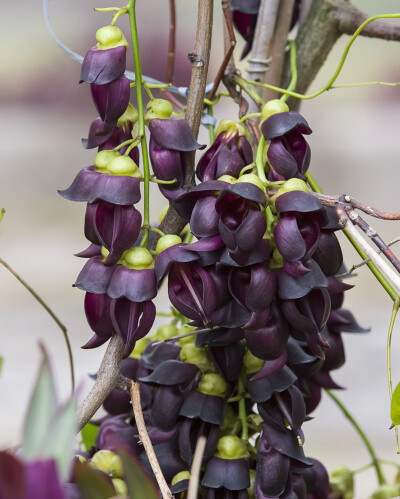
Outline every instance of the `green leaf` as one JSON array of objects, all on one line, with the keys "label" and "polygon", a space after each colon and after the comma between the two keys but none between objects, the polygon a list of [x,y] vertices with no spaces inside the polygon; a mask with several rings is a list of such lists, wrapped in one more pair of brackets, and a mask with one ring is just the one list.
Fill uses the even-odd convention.
[{"label": "green leaf", "polygon": [[95,445],[95,440],[98,433],[99,427],[98,425],[95,425],[89,422],[85,425],[81,431],[81,436],[87,452]]},{"label": "green leaf", "polygon": [[399,425],[400,423],[400,383],[399,383],[394,391],[392,396],[391,407],[391,419],[394,426]]},{"label": "green leaf", "polygon": [[62,479],[67,480],[70,466],[70,461],[72,453],[73,443],[76,432],[76,400],[74,396],[56,413],[51,423],[44,443],[40,453],[41,457],[51,457],[55,459],[57,464],[58,470]]},{"label": "green leaf", "polygon": [[114,497],[116,493],[114,488],[110,483],[105,476],[103,476],[98,472],[90,468],[86,464],[78,463],[75,468],[74,476],[77,482],[80,491],[85,499],[108,499]]},{"label": "green leaf", "polygon": [[46,352],[43,349],[43,358],[29,407],[25,423],[22,450],[23,456],[27,459],[32,459],[39,456],[41,452],[41,448],[56,410],[57,402],[48,359]]},{"label": "green leaf", "polygon": [[158,499],[159,496],[155,487],[154,483],[145,471],[141,462],[124,450],[121,449],[117,451],[121,458],[123,466],[125,478],[128,488],[130,499]]}]

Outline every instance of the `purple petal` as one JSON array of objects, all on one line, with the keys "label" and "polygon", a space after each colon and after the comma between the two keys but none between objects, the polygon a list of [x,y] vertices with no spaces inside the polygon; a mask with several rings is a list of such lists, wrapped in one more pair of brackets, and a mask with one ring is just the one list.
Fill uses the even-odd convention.
[{"label": "purple petal", "polygon": [[267,378],[271,376],[281,370],[286,363],[287,359],[287,353],[286,348],[279,357],[273,360],[269,360],[265,361],[262,367],[250,380],[255,380],[263,378]]},{"label": "purple petal", "polygon": [[[87,139],[82,139],[82,144],[85,149],[90,149],[98,147],[105,143],[109,139],[114,135],[115,129],[110,129],[107,134],[97,135],[96,133],[101,127],[104,121],[100,118],[96,118],[91,124],[89,130]],[[116,143],[115,147],[118,145]],[[116,124],[115,127],[116,129]]]},{"label": "purple petal", "polygon": [[300,298],[308,294],[312,289],[325,288],[328,284],[327,279],[316,262],[311,259],[304,262],[304,266],[311,271],[299,277],[290,277],[283,269],[277,272],[278,278],[278,294],[281,299],[293,299]]},{"label": "purple petal", "polygon": [[140,377],[139,380],[145,383],[152,383],[166,386],[177,385],[182,383],[187,384],[194,378],[199,371],[199,369],[196,365],[172,359],[170,360],[166,360],[155,369],[152,373],[145,377]]},{"label": "purple petal", "polygon": [[136,270],[127,268],[122,265],[117,265],[113,274],[106,294],[111,298],[115,299],[124,297],[133,302],[137,302],[139,303],[151,300],[157,295],[157,281],[155,271],[154,269],[150,269]]},{"label": "purple petal", "polygon": [[102,256],[95,256],[88,260],[79,274],[75,283],[74,286],[85,291],[96,294],[106,294],[107,290],[115,269],[114,267],[107,267],[102,264]]},{"label": "purple petal", "polygon": [[275,205],[278,212],[283,213],[292,211],[296,212],[307,213],[316,211],[320,211],[326,221],[326,215],[325,210],[323,206],[319,200],[311,193],[297,190],[284,193],[278,196],[275,202]]},{"label": "purple petal", "polygon": [[[130,85],[129,80],[124,75],[119,78],[105,85],[100,85],[92,84],[91,87],[92,98],[99,114],[105,124],[112,125],[116,125],[119,118],[124,113],[128,106],[130,94]],[[108,130],[101,128],[96,131],[97,136],[107,134]]]},{"label": "purple petal", "polygon": [[295,177],[298,172],[298,165],[295,159],[286,148],[280,139],[274,139],[271,143],[268,149],[267,155],[270,163],[276,172],[280,175],[287,179]]},{"label": "purple petal", "polygon": [[81,78],[80,82],[84,81],[90,83],[95,83],[99,85],[106,84],[121,77],[124,73],[126,68],[126,48],[122,46],[104,50],[98,50],[95,46],[87,52],[84,58],[81,69]]},{"label": "purple petal", "polygon": [[106,294],[100,294],[86,293],[84,303],[84,307],[87,320],[90,327],[98,336],[110,338],[114,331],[110,315],[110,306],[111,300]]},{"label": "purple petal", "polygon": [[149,125],[150,134],[158,144],[160,146],[166,149],[171,149],[179,151],[193,151],[205,147],[198,143],[197,142],[189,125],[184,119],[151,119]]},{"label": "purple petal", "polygon": [[241,183],[231,184],[220,192],[216,205],[216,208],[219,213],[222,210],[227,201],[224,201],[225,196],[229,196],[231,194],[262,205],[262,206],[266,206],[266,196],[264,192],[257,186],[253,184],[246,182],[239,182]]},{"label": "purple petal", "polygon": [[55,460],[38,460],[28,464],[27,469],[27,481],[29,493],[29,499],[42,499],[48,497],[54,499],[64,499],[64,496],[61,484],[58,477]]},{"label": "purple petal", "polygon": [[243,458],[239,459],[224,459],[217,457],[213,457],[208,463],[201,485],[208,488],[217,489],[222,487],[231,491],[239,491],[250,487],[249,464],[248,460]]},{"label": "purple petal", "polygon": [[274,114],[267,118],[262,124],[261,129],[266,140],[271,140],[277,137],[279,137],[295,129],[300,133],[308,135],[312,132],[306,121],[299,113],[292,111]]},{"label": "purple petal", "polygon": [[28,487],[25,468],[22,462],[12,455],[3,451],[0,454],[0,498],[5,499],[9,498],[16,499],[28,499]]},{"label": "purple petal", "polygon": [[306,245],[298,226],[296,215],[293,213],[289,213],[279,221],[274,230],[274,236],[277,247],[283,258],[289,262],[294,262],[302,259],[306,252]]}]

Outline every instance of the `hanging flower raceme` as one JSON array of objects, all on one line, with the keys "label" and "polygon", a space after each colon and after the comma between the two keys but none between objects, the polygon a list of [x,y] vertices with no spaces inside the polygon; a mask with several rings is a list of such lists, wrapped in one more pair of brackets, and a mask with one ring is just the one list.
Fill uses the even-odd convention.
[{"label": "hanging flower raceme", "polygon": [[249,140],[247,131],[243,126],[229,120],[222,120],[216,130],[216,139],[209,149],[205,152],[198,163],[196,173],[198,178],[203,182],[214,180],[226,175],[238,178],[241,171],[244,167],[252,163],[253,159],[252,149]]},{"label": "hanging flower raceme", "polygon": [[102,257],[92,257],[85,265],[78,277],[75,286],[87,292],[85,300],[85,311],[88,322],[95,335],[84,347],[91,348],[96,347],[104,343],[114,334],[120,335],[124,341],[125,347],[123,353],[125,359],[132,351],[136,342],[150,331],[155,318],[155,307],[151,300],[157,295],[157,283],[152,255],[144,248],[136,247],[125,252],[120,264],[112,267],[103,266]]},{"label": "hanging flower raceme", "polygon": [[303,136],[305,134],[310,134],[311,130],[304,118],[296,112],[291,111],[274,113],[263,121],[261,127],[262,132],[266,141],[270,141],[267,151],[268,164],[271,168],[268,172],[268,179],[272,181],[281,180],[286,180],[294,177],[303,179],[309,165],[311,155],[309,146]]},{"label": "hanging flower raceme", "polygon": [[148,104],[145,119],[148,123],[150,133],[149,154],[155,176],[160,180],[167,181],[176,181],[170,184],[159,184],[159,188],[161,192],[167,199],[172,200],[184,193],[183,187],[186,180],[187,170],[188,153],[204,147],[197,142],[187,122],[183,119],[171,118],[172,106],[169,102],[161,99],[153,99]]}]

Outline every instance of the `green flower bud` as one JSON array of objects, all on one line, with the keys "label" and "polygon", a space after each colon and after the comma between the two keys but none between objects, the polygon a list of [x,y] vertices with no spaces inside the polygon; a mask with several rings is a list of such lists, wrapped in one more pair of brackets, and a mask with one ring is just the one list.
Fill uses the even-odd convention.
[{"label": "green flower bud", "polygon": [[145,123],[148,124],[150,120],[155,118],[162,119],[169,119],[173,111],[173,107],[171,103],[167,100],[163,99],[153,99],[148,102],[146,108],[146,112],[144,116]]},{"label": "green flower bud", "polygon": [[251,468],[249,472],[250,478],[250,487],[247,489],[248,493],[248,499],[255,499],[254,488],[255,483],[256,471],[252,469]]},{"label": "green flower bud", "polygon": [[171,324],[167,324],[161,326],[157,328],[153,337],[154,340],[161,341],[168,339],[177,335],[178,331],[177,327]]},{"label": "green flower bud", "polygon": [[247,374],[254,373],[259,371],[263,365],[264,361],[263,360],[258,358],[251,353],[250,350],[247,350],[244,357],[243,362],[245,369]]},{"label": "green flower bud", "polygon": [[99,169],[99,170],[104,172],[107,168],[110,162],[114,159],[118,157],[120,157],[120,155],[117,151],[111,150],[103,150],[99,152],[95,155],[94,162],[94,166]]},{"label": "green flower bud", "polygon": [[223,181],[227,182],[231,184],[238,182],[237,181],[237,179],[235,177],[228,175],[224,175],[220,177],[216,180]]},{"label": "green flower bud", "polygon": [[130,355],[128,356],[136,359],[140,359],[142,353],[143,353],[150,341],[149,337],[144,337],[136,341],[134,349]]},{"label": "green flower bud", "polygon": [[194,343],[187,343],[183,345],[179,356],[180,360],[197,365],[202,373],[211,373],[216,371],[215,366],[209,358],[206,348],[196,347]]},{"label": "green flower bud", "polygon": [[[196,327],[186,324],[180,328],[177,332],[177,335],[181,335],[189,333],[196,331]],[[190,343],[194,344],[196,339],[196,335],[191,335],[179,339],[179,344],[182,346]]]},{"label": "green flower bud", "polygon": [[241,182],[249,183],[253,184],[260,188],[263,192],[265,192],[265,188],[263,183],[260,178],[257,175],[253,174],[244,174],[238,178],[237,183],[243,183]]},{"label": "green flower bud", "polygon": [[370,496],[370,499],[395,499],[400,493],[400,489],[398,486],[394,485],[386,484],[382,484],[384,485],[380,485],[378,489]]},{"label": "green flower bud", "polygon": [[164,236],[163,236],[158,240],[156,248],[156,253],[158,254],[172,246],[182,243],[182,239],[178,236],[173,234],[168,234]]},{"label": "green flower bud", "polygon": [[117,127],[120,127],[127,123],[130,123],[135,124],[138,120],[138,112],[131,103],[129,103],[127,108],[122,116],[120,116],[119,120],[118,118]]},{"label": "green flower bud", "polygon": [[354,484],[353,481],[353,474],[346,466],[341,466],[334,469],[331,474],[330,483],[332,490],[343,496],[343,499],[352,499],[353,497]]},{"label": "green flower bud", "polygon": [[123,264],[128,268],[138,270],[154,268],[154,261],[153,257],[148,249],[139,246],[130,249],[124,252],[123,257]]},{"label": "green flower bud", "polygon": [[197,390],[202,393],[207,395],[211,395],[221,397],[225,397],[227,385],[226,381],[219,374],[213,373],[209,373],[207,374],[203,374],[198,384]]},{"label": "green flower bud", "polygon": [[181,481],[185,480],[189,480],[191,476],[189,471],[185,470],[178,473],[172,478],[171,485],[173,486]]},{"label": "green flower bud", "polygon": [[297,191],[310,192],[310,189],[304,181],[300,179],[294,178],[290,178],[292,179],[287,180],[280,188],[274,196],[275,199],[282,194],[293,191]]},{"label": "green flower bud", "polygon": [[138,169],[138,167],[134,161],[128,156],[124,156],[118,155],[110,160],[107,166],[107,170],[109,174],[116,175],[133,175]]},{"label": "green flower bud", "polygon": [[117,496],[126,497],[128,496],[128,488],[126,483],[122,479],[118,478],[113,478],[112,480]]},{"label": "green flower bud", "polygon": [[265,103],[262,108],[261,113],[261,119],[260,121],[261,123],[270,116],[278,113],[290,111],[288,105],[284,102],[278,99],[274,99]]},{"label": "green flower bud", "polygon": [[94,454],[91,460],[90,465],[92,467],[102,471],[107,474],[113,478],[122,478],[123,472],[122,463],[120,457],[113,452],[108,450],[100,450]]},{"label": "green flower bud", "polygon": [[249,457],[249,453],[247,450],[247,444],[243,440],[236,436],[227,435],[220,438],[217,445],[217,450],[214,456],[224,459],[236,459],[245,458]]},{"label": "green flower bud", "polygon": [[129,47],[128,43],[123,33],[118,27],[109,25],[101,28],[96,32],[97,46],[97,50],[105,50],[121,46]]}]

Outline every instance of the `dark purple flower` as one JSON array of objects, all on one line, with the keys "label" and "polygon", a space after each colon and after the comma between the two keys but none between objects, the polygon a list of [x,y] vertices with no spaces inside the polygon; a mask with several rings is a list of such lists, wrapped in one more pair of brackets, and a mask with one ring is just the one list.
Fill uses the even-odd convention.
[{"label": "dark purple flower", "polygon": [[218,347],[216,346],[210,346],[209,350],[214,364],[221,375],[228,381],[236,381],[239,377],[242,366],[245,350],[244,341],[239,341],[228,345]]},{"label": "dark purple flower", "polygon": [[110,132],[114,132],[119,118],[123,115],[127,108],[129,103],[130,93],[130,85],[129,80],[124,76],[121,77],[106,84],[100,85],[92,84],[91,87],[92,98],[102,122],[99,128],[95,131],[95,135],[104,135],[109,136]]},{"label": "dark purple flower", "polygon": [[248,140],[240,128],[235,122],[226,125],[228,128],[219,133],[214,142],[210,147],[203,155],[199,161],[196,172],[198,178],[203,182],[211,180],[216,180],[224,175],[232,176],[238,178],[241,170],[247,165],[252,163],[253,159],[252,149]]},{"label": "dark purple flower", "polygon": [[90,203],[100,200],[119,205],[132,205],[137,203],[140,199],[140,182],[138,178],[124,175],[114,175],[98,172],[94,166],[89,166],[80,171],[69,188],[58,192],[59,194],[66,199],[74,201],[84,201]]},{"label": "dark purple flower", "polygon": [[333,231],[321,230],[315,250],[313,254],[313,258],[318,264],[326,276],[333,276],[339,271],[343,263],[343,256],[339,242]]},{"label": "dark purple flower", "polygon": [[229,289],[233,297],[243,306],[254,312],[260,311],[268,309],[271,304],[275,294],[276,288],[276,283],[275,274],[263,264],[259,264],[241,268],[234,268],[230,271],[229,278]]},{"label": "dark purple flower", "polygon": [[222,190],[219,195],[215,207],[216,210],[219,214],[219,220],[218,227],[221,237],[228,249],[230,257],[240,265],[246,265],[249,259],[250,252],[256,248],[262,241],[266,228],[266,222],[263,213],[261,212],[260,205],[265,206],[266,202],[266,197],[263,191],[257,186],[250,183],[244,182],[231,185]]},{"label": "dark purple flower", "polygon": [[274,393],[280,393],[286,390],[293,385],[297,378],[293,372],[288,366],[284,366],[280,371],[267,377],[255,379],[254,373],[248,377],[248,391],[251,397],[252,403],[261,403],[270,399]]},{"label": "dark purple flower", "polygon": [[95,46],[87,52],[84,58],[81,69],[81,77],[80,82],[94,83],[98,85],[103,85],[111,82],[119,78],[124,74],[126,67],[126,47],[122,46],[112,48],[104,50],[100,50]]},{"label": "dark purple flower", "polygon": [[303,117],[296,112],[289,111],[274,114],[267,118],[262,124],[261,128],[265,139],[271,141],[267,154],[269,163],[271,167],[267,177],[271,180],[283,180],[295,177],[303,179],[309,165],[311,154],[309,146],[303,136],[305,134],[310,134],[311,130]]},{"label": "dark purple flower", "polygon": [[247,43],[244,48],[241,55],[241,59],[245,58],[251,50],[254,35],[255,31],[260,3],[260,0],[232,0],[231,5],[233,21],[236,28]]},{"label": "dark purple flower", "polygon": [[220,435],[220,427],[214,424],[206,423],[200,419],[195,418],[193,419],[185,419],[180,426],[179,431],[179,450],[182,457],[189,466],[191,465],[198,438],[203,435],[207,438],[207,442],[205,448],[202,461],[204,464],[211,458],[215,451]]},{"label": "dark purple flower", "polygon": [[171,200],[176,198],[185,192],[183,188],[186,179],[187,165],[187,153],[203,147],[196,140],[187,122],[183,119],[159,119],[155,118],[150,120],[149,125],[150,134],[149,153],[154,173],[158,179],[166,181],[176,179],[176,182],[172,184],[159,184],[159,188],[162,193],[167,199]]},{"label": "dark purple flower", "polygon": [[212,457],[208,463],[201,485],[204,487],[214,489],[224,488],[233,491],[238,491],[246,489],[250,486],[249,469],[249,463],[246,458],[232,459],[223,459],[219,457]]},{"label": "dark purple flower", "polygon": [[275,205],[277,210],[281,215],[281,219],[276,226],[274,230],[275,241],[278,249],[283,258],[285,271],[290,275],[294,277],[298,277],[308,272],[307,268],[303,265],[303,261],[311,257],[317,246],[319,240],[321,227],[326,221],[324,208],[318,199],[309,193],[298,190],[284,193],[277,197]]},{"label": "dark purple flower", "polygon": [[85,218],[85,235],[88,240],[95,244],[103,246],[110,252],[104,262],[105,265],[112,265],[116,264],[124,252],[134,245],[139,235],[141,227],[142,219],[140,212],[131,205],[122,205],[114,204],[99,200],[93,203],[88,203]]},{"label": "dark purple flower", "polygon": [[184,400],[180,410],[180,415],[189,418],[198,418],[205,422],[217,425],[221,425],[223,423],[224,413],[226,402],[222,397],[199,392],[200,391],[191,391]]},{"label": "dark purple flower", "polygon": [[138,455],[142,449],[139,443],[138,433],[136,428],[125,421],[125,417],[122,415],[120,416],[114,416],[108,417],[101,422],[95,441],[97,450],[108,450],[116,452],[121,448],[121,441],[131,450]]}]

